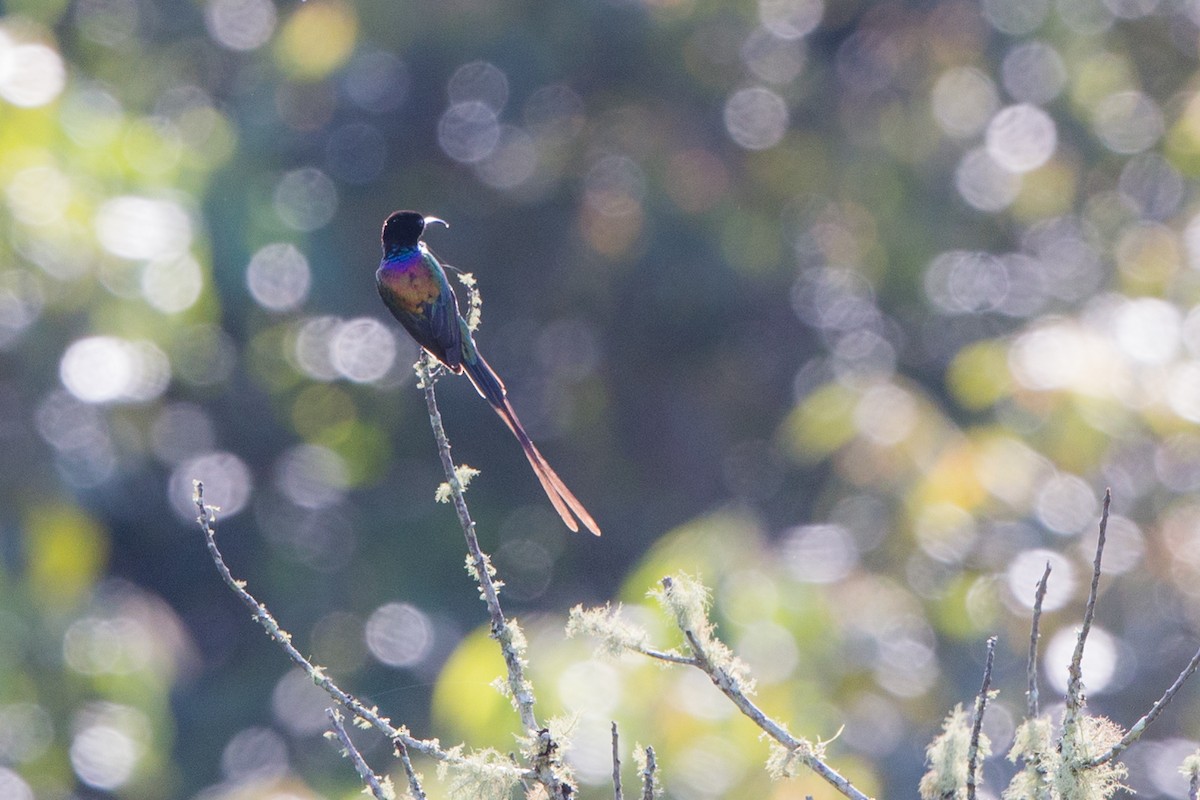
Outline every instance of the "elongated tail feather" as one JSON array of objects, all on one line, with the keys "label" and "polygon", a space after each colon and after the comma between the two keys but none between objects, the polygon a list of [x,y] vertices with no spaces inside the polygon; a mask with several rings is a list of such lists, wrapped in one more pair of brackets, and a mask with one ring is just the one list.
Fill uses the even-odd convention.
[{"label": "elongated tail feather", "polygon": [[[506,400],[503,408],[496,408],[497,413],[502,418],[519,441],[526,456],[548,496],[569,528],[574,532],[579,529],[569,514],[573,513],[590,532],[597,536],[602,535],[598,525],[583,505],[566,486],[525,432],[510,403]],[[571,513],[564,513],[563,504],[569,509]]]},{"label": "elongated tail feather", "polygon": [[476,351],[474,360],[463,360],[462,366],[467,375],[481,395],[486,399],[520,443],[524,453],[547,496],[567,527],[574,532],[579,530],[576,518],[592,533],[597,536],[602,535],[598,525],[583,505],[566,486],[539,451],[527,434],[506,396],[505,388],[499,378],[482,357]]}]

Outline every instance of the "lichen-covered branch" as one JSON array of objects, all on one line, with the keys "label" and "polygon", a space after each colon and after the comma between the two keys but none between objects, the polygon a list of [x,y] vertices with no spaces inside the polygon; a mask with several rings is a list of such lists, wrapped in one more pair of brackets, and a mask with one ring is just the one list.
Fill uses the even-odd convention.
[{"label": "lichen-covered branch", "polygon": [[[351,761],[365,786],[377,800],[395,800],[395,790],[391,783],[390,778],[380,778],[366,763],[360,752],[354,744],[345,729],[340,711],[332,707],[325,710],[333,727],[333,734],[342,746],[343,752]],[[413,795],[418,800],[424,800],[424,794]]]},{"label": "lichen-covered branch", "polygon": [[539,728],[534,712],[534,695],[525,674],[525,663],[523,653],[515,644],[520,644],[511,623],[506,619],[499,600],[494,568],[479,546],[473,521],[466,503],[461,479],[451,456],[451,446],[445,431],[437,404],[428,357],[423,353],[417,367],[420,384],[424,391],[429,416],[447,482],[450,488],[450,497],[456,512],[468,546],[470,571],[479,585],[481,598],[486,604],[491,621],[492,636],[500,642],[507,671],[507,686],[526,732],[533,732]]},{"label": "lichen-covered branch", "polygon": [[645,748],[643,762],[641,770],[642,778],[642,800],[654,800],[655,792],[656,779],[655,775],[657,766],[655,753],[653,747],[649,746]]},{"label": "lichen-covered branch", "polygon": [[394,751],[401,762],[409,784],[409,792],[414,800],[426,800],[419,776],[415,770],[406,747],[400,739],[393,739]]},{"label": "lichen-covered branch", "polygon": [[704,606],[707,596],[699,583],[681,576],[678,580],[667,576],[662,581],[662,597],[667,607],[672,610],[692,652],[693,665],[705,672],[716,686],[744,714],[787,752],[782,766],[786,772],[787,762],[795,760],[802,763],[847,797],[857,800],[867,800],[867,796],[860,792],[843,776],[823,761],[820,752],[821,746],[791,735],[785,726],[765,714],[747,695],[753,690],[744,673],[744,667],[714,635]]},{"label": "lichen-covered branch", "polygon": [[706,673],[717,688],[773,741],[773,752],[768,762],[768,769],[775,777],[792,776],[797,762],[808,767],[844,795],[855,800],[869,799],[823,760],[823,745],[792,736],[784,725],[771,718],[752,701],[753,685],[745,667],[715,635],[714,627],[708,616],[708,593],[702,584],[686,575],[663,578],[661,589],[651,593],[675,620],[687,643],[686,652],[651,647],[647,633],[622,619],[619,608],[607,606],[590,610],[577,606],[571,611],[567,629],[568,636],[584,634],[598,640],[600,649],[609,653],[635,652],[663,662],[694,667]]},{"label": "lichen-covered branch", "polygon": [[535,743],[531,753],[533,773],[553,797],[571,797],[576,790],[565,778],[556,743],[551,740],[547,731],[539,725],[534,710],[535,699],[531,683],[526,676],[525,641],[519,626],[506,618],[499,600],[499,582],[494,579],[495,571],[488,557],[480,548],[471,516],[465,498],[462,480],[451,456],[451,446],[445,431],[437,404],[429,356],[423,353],[416,366],[420,386],[424,391],[429,416],[452,501],[468,546],[467,569],[479,585],[480,596],[489,611],[491,636],[499,643],[506,666],[505,686],[530,741]]},{"label": "lichen-covered branch", "polygon": [[971,772],[978,770],[978,760],[970,758],[969,754],[973,741],[978,753],[985,757],[990,754],[990,743],[985,735],[974,736],[968,717],[961,704],[957,704],[944,720],[942,731],[931,743],[926,750],[928,768],[919,783],[919,796],[924,800],[953,800],[964,797],[972,783],[977,783],[978,775]]},{"label": "lichen-covered branch", "polygon": [[1142,736],[1151,723],[1158,717],[1182,686],[1200,666],[1200,651],[1199,649],[1173,683],[1152,706],[1149,711],[1134,724],[1118,743],[1104,753],[1086,762],[1085,766],[1094,767],[1107,763],[1120,755]]},{"label": "lichen-covered branch", "polygon": [[309,678],[341,705],[394,742],[399,742],[409,749],[443,762],[461,760],[442,748],[436,740],[423,740],[412,737],[403,727],[397,729],[373,707],[368,707],[356,697],[344,691],[319,667],[313,664],[296,649],[288,632],[280,627],[265,605],[248,592],[245,582],[233,577],[215,540],[215,516],[218,509],[204,502],[204,487],[200,481],[194,481],[193,500],[198,510],[197,520],[205,536],[207,549],[223,581],[251,611],[254,620],[260,624],[268,635]]},{"label": "lichen-covered branch", "polygon": [[1179,771],[1189,781],[1189,800],[1200,800],[1200,749],[1184,759]]}]

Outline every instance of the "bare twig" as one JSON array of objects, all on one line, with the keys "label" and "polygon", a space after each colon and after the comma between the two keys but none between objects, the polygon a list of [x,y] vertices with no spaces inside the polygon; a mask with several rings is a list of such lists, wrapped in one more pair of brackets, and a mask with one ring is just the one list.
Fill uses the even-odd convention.
[{"label": "bare twig", "polygon": [[695,656],[685,656],[675,652],[669,651],[663,651],[652,648],[639,646],[631,646],[631,650],[648,657],[669,663],[690,666],[700,666]]},{"label": "bare twig", "polygon": [[521,634],[517,626],[506,619],[499,600],[497,586],[492,577],[494,571],[489,558],[480,548],[462,487],[451,454],[451,446],[443,426],[435,395],[431,366],[436,364],[429,355],[423,352],[416,366],[420,384],[424,390],[428,413],[452,499],[469,551],[468,561],[473,575],[479,584],[481,598],[486,604],[491,621],[491,635],[500,645],[507,672],[506,685],[527,734],[538,741],[536,762],[532,766],[536,779],[543,784],[553,797],[571,797],[575,792],[574,787],[559,775],[558,747],[547,731],[539,725],[534,710],[534,697],[531,685],[526,677]]},{"label": "bare twig", "polygon": [[1043,605],[1047,589],[1048,580],[1051,572],[1051,563],[1047,561],[1044,572],[1037,585],[1033,609],[1028,660],[1027,665],[1027,715],[1031,720],[1039,715],[1039,699],[1037,653],[1040,634],[1039,629]]},{"label": "bare twig", "polygon": [[[194,480],[194,502],[199,512],[197,519],[205,536],[208,551],[224,582],[252,612],[253,617],[264,629],[268,635],[309,678],[342,706],[371,725],[392,741],[401,743],[407,748],[440,761],[459,763],[462,759],[442,749],[435,741],[415,739],[403,728],[396,728],[373,707],[367,707],[356,697],[344,691],[318,667],[312,663],[295,648],[287,631],[281,628],[265,606],[247,591],[245,583],[233,577],[215,541],[215,515],[217,508],[204,503],[203,484]],[[519,770],[523,777],[527,774]]]},{"label": "bare twig", "polygon": [[1198,650],[1181,673],[1159,699],[1155,702],[1147,713],[1134,724],[1122,739],[1109,750],[1083,764],[1087,769],[1107,763],[1117,757],[1141,737],[1149,726],[1161,713],[1185,683],[1200,666],[1200,650]]},{"label": "bare twig", "polygon": [[360,778],[376,800],[391,800],[390,793],[385,787],[383,781],[366,763],[359,751],[353,743],[344,727],[341,712],[335,708],[331,707],[325,710],[332,724],[334,731],[344,750],[344,754],[350,758]]},{"label": "bare twig", "polygon": [[643,785],[642,800],[654,800],[654,779],[656,768],[656,759],[653,747],[647,746],[645,750],[645,767],[642,773]]},{"label": "bare twig", "polygon": [[[685,627],[682,631],[693,653],[690,663],[706,673],[710,679],[734,704],[745,715],[769,736],[787,749],[789,753],[844,795],[855,800],[870,800],[867,796],[852,785],[850,781],[824,762],[814,751],[810,744],[791,735],[785,727],[768,716],[751,701],[726,669],[713,663],[696,632]],[[669,576],[661,580],[665,591],[670,594],[674,589],[674,582]],[[664,659],[683,663],[690,662],[675,659]]]},{"label": "bare twig", "polygon": [[419,777],[414,768],[407,749],[404,744],[400,739],[393,739],[394,751],[401,762],[409,784],[409,792],[414,800],[427,800],[420,782]]},{"label": "bare twig", "polygon": [[613,778],[614,790],[614,800],[623,800],[621,780],[621,767],[619,753],[619,740],[617,723],[614,720],[611,725],[612,745]]},{"label": "bare twig", "polygon": [[992,673],[997,638],[993,636],[987,640],[987,653],[980,692],[977,698],[974,711],[968,753],[966,788],[967,788],[967,800],[976,800],[976,779],[978,764],[979,744],[983,718],[988,698]]},{"label": "bare twig", "polygon": [[[1072,717],[1078,714],[1084,703],[1082,672],[1082,659],[1085,646],[1095,614],[1102,560],[1111,500],[1111,489],[1106,489],[1103,505],[1089,594],[1085,608],[1083,621],[1068,670],[1068,682],[1066,702],[1067,715]],[[1064,728],[1068,727],[1064,719]]]}]

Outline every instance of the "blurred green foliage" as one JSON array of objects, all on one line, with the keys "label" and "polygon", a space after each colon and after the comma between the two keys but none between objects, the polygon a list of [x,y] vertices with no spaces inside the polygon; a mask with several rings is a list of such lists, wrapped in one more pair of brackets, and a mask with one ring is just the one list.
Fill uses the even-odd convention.
[{"label": "blurred green foliage", "polygon": [[[1052,696],[1083,589],[1103,486],[1116,497],[1100,622],[1087,675],[1093,707],[1126,723],[1142,712],[1194,650],[1200,566],[1200,228],[1194,184],[1200,171],[1199,6],[1191,0],[754,1],[438,2],[219,0],[11,0],[0,7],[0,796],[16,798],[347,796],[358,792],[352,773],[323,739],[325,699],[293,674],[214,578],[192,520],[191,479],[205,480],[229,560],[315,659],[417,734],[504,748],[514,722],[489,684],[500,668],[483,635],[454,517],[432,500],[441,473],[410,367],[416,349],[388,319],[371,286],[381,219],[403,206],[451,221],[428,239],[445,260],[475,273],[486,301],[479,340],[537,442],[605,529],[603,540],[569,536],[550,512],[509,437],[463,380],[438,385],[456,457],[482,470],[468,498],[506,586],[507,608],[525,622],[544,713],[577,714],[575,760],[586,797],[605,795],[608,719],[622,721],[624,741],[655,745],[671,797],[825,796],[811,779],[768,786],[760,768],[767,749],[704,680],[632,661],[604,662],[560,633],[567,607],[619,597],[657,633],[642,597],[667,572],[693,571],[714,588],[719,629],[758,673],[761,704],[813,739],[835,736],[830,759],[868,791],[911,796],[925,747],[948,709],[975,692],[986,634],[1002,634],[989,736],[1002,753],[1023,707],[1024,650],[1033,583],[1051,560],[1043,677]],[[1186,692],[1129,760],[1141,796],[1183,794],[1176,767],[1197,736],[1194,693]],[[391,756],[362,733],[368,759],[382,770]],[[988,785],[1003,786],[1006,764],[987,764]]]}]

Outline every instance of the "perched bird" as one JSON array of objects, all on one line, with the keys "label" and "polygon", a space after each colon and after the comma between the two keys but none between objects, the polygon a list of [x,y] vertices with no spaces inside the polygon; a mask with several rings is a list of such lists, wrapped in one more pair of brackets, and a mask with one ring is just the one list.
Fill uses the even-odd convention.
[{"label": "perched bird", "polygon": [[576,519],[595,535],[600,536],[600,529],[592,517],[549,465],[526,433],[506,395],[504,384],[480,354],[466,322],[460,314],[455,294],[448,281],[443,266],[420,238],[428,224],[437,223],[449,227],[443,220],[411,211],[396,211],[385,219],[381,235],[383,254],[376,276],[379,293],[385,305],[421,347],[455,374],[465,373],[481,396],[486,399],[516,437],[546,494],[569,530],[578,531]]}]

